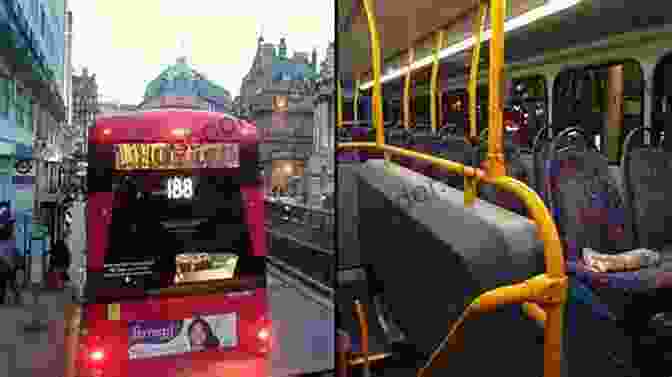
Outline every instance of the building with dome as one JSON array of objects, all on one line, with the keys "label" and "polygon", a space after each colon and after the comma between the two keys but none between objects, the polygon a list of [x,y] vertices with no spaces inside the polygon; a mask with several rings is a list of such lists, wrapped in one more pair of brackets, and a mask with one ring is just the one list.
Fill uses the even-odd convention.
[{"label": "building with dome", "polygon": [[142,109],[147,109],[165,107],[183,107],[229,113],[233,111],[232,107],[233,101],[229,91],[210,81],[202,74],[191,68],[186,61],[186,57],[179,57],[175,63],[167,68],[157,77],[148,84],[145,91],[143,101],[138,107]]},{"label": "building with dome", "polygon": [[264,135],[264,141],[259,149],[264,170],[266,189],[300,195],[306,200],[310,199],[311,185],[310,174],[303,174],[309,167],[309,162],[313,149],[314,103],[316,92],[316,84],[319,79],[317,57],[317,52],[313,51],[311,55],[305,52],[295,52],[290,58],[285,38],[281,38],[279,44],[266,43],[261,36],[257,42],[257,51],[248,74],[243,79],[240,90],[240,96],[236,98],[236,107],[243,115],[253,121]]}]

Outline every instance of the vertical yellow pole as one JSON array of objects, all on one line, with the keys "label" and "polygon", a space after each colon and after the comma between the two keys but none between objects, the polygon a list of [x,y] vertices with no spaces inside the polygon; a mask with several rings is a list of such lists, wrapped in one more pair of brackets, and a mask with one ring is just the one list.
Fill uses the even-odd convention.
[{"label": "vertical yellow pole", "polygon": [[444,35],[443,30],[438,30],[436,37],[436,45],[433,51],[433,61],[430,91],[430,108],[431,124],[432,132],[435,133],[437,132],[437,123],[438,119],[437,108],[437,98],[438,94],[437,91],[439,67],[439,53],[442,47],[443,43]]},{"label": "vertical yellow pole", "polygon": [[[368,22],[371,41],[372,58],[374,82],[373,89],[373,95],[372,108],[374,125],[376,128],[376,144],[380,147],[385,143],[384,136],[384,130],[382,104],[381,65],[381,51],[379,34],[377,28],[375,14],[372,0],[363,0]],[[389,157],[386,154],[386,159]]]},{"label": "vertical yellow pole", "polygon": [[337,127],[342,129],[343,125],[343,106],[342,89],[340,80],[336,80],[337,82],[337,107]]},{"label": "vertical yellow pole", "polygon": [[76,364],[78,353],[80,339],[79,339],[81,316],[81,306],[74,304],[67,304],[65,308],[64,318],[65,320],[65,337],[64,341],[65,351],[65,366],[64,377],[76,377]]},{"label": "vertical yellow pole", "polygon": [[[472,147],[476,147],[475,142],[477,135],[477,121],[476,117],[477,99],[477,88],[480,58],[481,36],[484,27],[487,3],[481,2],[479,5],[479,9],[475,19],[473,35],[475,39],[470,67],[470,73],[468,86],[469,102],[468,100],[469,112],[469,131],[468,142]],[[474,203],[478,193],[478,183],[476,178],[465,176],[464,179],[465,188],[464,193],[464,200],[465,206],[470,206]]]},{"label": "vertical yellow pole", "polygon": [[403,113],[404,111],[404,126],[407,130],[411,127],[410,112],[410,90],[411,78],[412,66],[414,58],[414,48],[410,47],[408,51],[408,68],[405,79],[404,94]]},{"label": "vertical yellow pole", "polygon": [[481,37],[484,26],[486,13],[485,11],[487,6],[485,2],[481,2],[479,6],[479,11],[474,26],[474,31],[475,43],[472,52],[472,57],[470,69],[470,74],[468,86],[469,102],[469,119],[470,125],[469,135],[472,140],[474,140],[478,134],[477,127],[477,116],[476,112],[477,104],[477,88],[480,57]]},{"label": "vertical yellow pole", "polygon": [[504,76],[504,19],[506,4],[506,0],[491,0],[490,5],[490,16],[492,32],[490,43],[489,92],[489,120],[488,143],[489,147],[488,158],[488,174],[492,177],[502,176],[506,174],[504,156],[502,150],[502,137],[503,115],[502,111],[503,103],[502,89]]},{"label": "vertical yellow pole", "polygon": [[356,123],[359,119],[358,115],[359,93],[360,80],[356,79],[354,91],[354,104],[353,102],[354,110],[354,120]]}]

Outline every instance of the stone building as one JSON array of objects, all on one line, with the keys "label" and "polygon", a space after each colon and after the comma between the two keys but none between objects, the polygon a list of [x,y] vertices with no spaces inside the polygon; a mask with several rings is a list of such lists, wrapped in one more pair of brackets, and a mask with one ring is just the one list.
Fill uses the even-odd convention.
[{"label": "stone building", "polygon": [[317,85],[314,100],[313,152],[309,161],[309,172],[311,179],[311,204],[320,205],[324,204],[324,200],[332,196],[334,191],[335,147],[335,132],[336,106],[334,72],[334,44],[330,42],[325,60],[321,64],[320,76]]},{"label": "stone building", "polygon": [[317,69],[317,52],[313,51],[311,56],[304,52],[295,52],[292,57],[288,57],[286,40],[282,38],[277,46],[271,43],[266,43],[261,36],[258,41],[256,54],[249,72],[243,79],[240,91],[239,108],[250,120],[254,121],[265,139],[260,148],[261,160],[264,169],[265,185],[267,191],[275,190],[303,196],[304,200],[309,200],[311,183],[309,175],[303,173],[308,167],[313,148],[314,98],[318,76]]},{"label": "stone building", "polygon": [[104,116],[118,114],[122,114],[134,111],[137,109],[137,105],[122,104],[118,101],[98,101],[98,109],[97,116]]},{"label": "stone building", "polygon": [[229,91],[210,81],[202,74],[192,69],[186,62],[186,57],[179,57],[175,64],[169,67],[147,85],[143,102],[137,107],[144,109],[159,108],[165,106],[169,103],[173,105],[180,103],[187,107],[219,112],[231,113],[233,109],[233,101]]}]

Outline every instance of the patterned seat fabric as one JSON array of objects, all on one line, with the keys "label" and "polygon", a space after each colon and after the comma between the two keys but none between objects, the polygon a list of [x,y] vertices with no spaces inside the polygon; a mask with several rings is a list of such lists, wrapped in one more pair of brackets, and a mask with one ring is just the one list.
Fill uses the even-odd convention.
[{"label": "patterned seat fabric", "polygon": [[672,186],[669,181],[672,174],[672,152],[655,149],[643,148],[637,148],[629,152],[629,157],[625,162],[629,164],[627,170],[628,176],[625,180],[628,194],[631,198],[634,227],[641,246],[661,252],[662,264],[656,268],[641,272],[648,279],[655,282],[655,286],[659,288],[667,288],[672,287],[672,234],[669,230],[672,225],[672,212],[666,199],[672,199]]},{"label": "patterned seat fabric", "polygon": [[583,263],[582,252],[584,246],[610,255],[634,249],[630,220],[618,188],[609,175],[607,160],[597,152],[570,150],[559,154],[557,159],[548,164],[547,171],[554,206],[553,214],[565,243],[565,247],[568,272],[581,282],[595,289],[598,297],[609,306],[610,311],[618,318],[622,318],[629,301],[628,293],[648,292],[660,285],[661,273],[670,269],[672,260],[664,255],[661,265],[633,271],[603,273],[593,272]]}]

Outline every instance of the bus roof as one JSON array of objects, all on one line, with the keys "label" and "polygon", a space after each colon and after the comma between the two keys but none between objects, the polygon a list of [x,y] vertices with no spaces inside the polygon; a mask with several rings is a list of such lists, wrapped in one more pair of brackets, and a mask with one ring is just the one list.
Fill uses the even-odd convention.
[{"label": "bus roof", "polygon": [[254,144],[259,142],[259,136],[254,124],[223,113],[189,109],[167,109],[163,108],[124,113],[119,113],[98,117],[95,124],[89,131],[89,142],[105,144],[126,142],[167,143],[188,140],[195,143],[202,142],[206,143],[217,142],[238,142],[246,144]]}]

